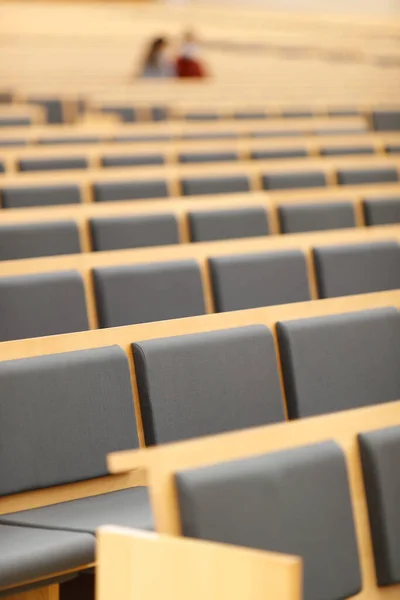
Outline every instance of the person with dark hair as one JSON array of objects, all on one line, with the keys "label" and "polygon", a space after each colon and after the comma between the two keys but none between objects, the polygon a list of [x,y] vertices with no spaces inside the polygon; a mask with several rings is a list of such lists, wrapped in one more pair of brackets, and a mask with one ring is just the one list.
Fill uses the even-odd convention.
[{"label": "person with dark hair", "polygon": [[159,37],[154,39],[150,46],[144,61],[143,67],[139,76],[143,78],[163,78],[174,77],[176,74],[174,65],[169,55],[168,51],[169,41],[164,37]]},{"label": "person with dark hair", "polygon": [[203,78],[207,76],[206,70],[200,58],[200,50],[198,42],[193,32],[190,31],[185,34],[177,61],[176,70],[177,76],[180,78]]}]

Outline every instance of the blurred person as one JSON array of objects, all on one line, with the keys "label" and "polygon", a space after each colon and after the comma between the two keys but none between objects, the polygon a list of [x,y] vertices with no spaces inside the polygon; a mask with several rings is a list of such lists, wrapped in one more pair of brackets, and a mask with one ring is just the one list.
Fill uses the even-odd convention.
[{"label": "blurred person", "polygon": [[169,48],[169,41],[164,37],[158,37],[151,43],[144,61],[142,69],[139,75],[142,78],[167,78],[176,76],[176,71],[174,63],[170,55]]},{"label": "blurred person", "polygon": [[207,76],[207,73],[204,65],[200,57],[201,50],[200,49],[200,45],[193,32],[189,31],[184,36],[177,60],[176,67],[176,73],[179,78],[203,78]]}]

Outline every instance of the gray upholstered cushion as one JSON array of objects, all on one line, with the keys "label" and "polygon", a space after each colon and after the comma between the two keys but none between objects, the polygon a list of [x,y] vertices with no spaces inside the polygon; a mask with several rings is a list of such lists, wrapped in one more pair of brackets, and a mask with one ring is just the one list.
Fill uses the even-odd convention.
[{"label": "gray upholstered cushion", "polygon": [[399,197],[385,198],[366,198],[364,201],[364,210],[366,222],[368,226],[400,223],[400,195]]},{"label": "gray upholstered cushion", "polygon": [[319,296],[325,298],[382,291],[400,288],[400,245],[396,242],[375,242],[359,244],[320,247],[314,249],[314,256]]},{"label": "gray upholstered cushion", "polygon": [[36,509],[32,509],[0,516],[0,522],[5,524],[26,525],[34,527],[43,527],[51,529],[90,533],[95,534],[97,528],[108,524],[139,529],[153,530],[154,526],[147,488],[143,487],[136,487],[129,489],[118,491],[61,503]]},{"label": "gray upholstered cushion", "polygon": [[129,248],[174,244],[179,243],[179,238],[178,225],[174,214],[149,215],[127,216],[103,218],[95,218],[90,220],[90,224],[93,244],[93,249],[97,251],[102,251]]},{"label": "gray upholstered cushion", "polygon": [[310,296],[306,260],[301,251],[272,252],[260,254],[245,254],[210,258],[209,260],[216,311],[221,312],[244,309],[309,300]]},{"label": "gray upholstered cushion", "polygon": [[342,451],[336,443],[329,441],[315,444],[181,472],[175,475],[183,532],[185,536],[278,552],[300,555],[303,559],[304,573],[304,597],[308,600],[336,600],[350,597],[360,591],[362,585],[345,458]]},{"label": "gray upholstered cushion", "polygon": [[309,118],[314,116],[314,112],[310,110],[303,110],[299,109],[301,110],[284,110],[282,114],[283,118]]},{"label": "gray upholstered cushion", "polygon": [[300,172],[293,173],[287,172],[271,174],[264,174],[262,180],[264,190],[265,189],[281,189],[304,188],[322,187],[327,185],[325,175],[323,172]]},{"label": "gray upholstered cushion", "polygon": [[79,273],[75,271],[59,272],[14,276],[0,278],[0,341],[3,341],[81,331],[88,329],[88,322],[83,282]]},{"label": "gray upholstered cushion", "polygon": [[249,207],[251,208],[224,210],[218,210],[195,212],[189,212],[188,216],[190,232],[190,237],[193,242],[249,237],[264,236],[269,234],[269,226],[266,212],[263,207]]},{"label": "gray upholstered cushion", "polygon": [[7,139],[1,138],[0,141],[0,147],[13,147],[26,146],[27,144],[27,140],[25,139],[16,139],[18,138]]},{"label": "gray upholstered cushion", "polygon": [[337,126],[326,128],[313,130],[314,135],[320,135],[324,136],[331,135],[348,135],[357,134],[357,135],[366,133],[370,132],[366,125],[361,125],[359,126],[342,128],[338,128]]},{"label": "gray upholstered cushion", "polygon": [[5,167],[3,162],[1,160],[0,165],[0,172],[3,173],[5,172]]},{"label": "gray upholstered cushion", "polygon": [[245,112],[243,111],[234,113],[234,118],[240,120],[263,119],[268,118],[268,114],[264,111],[252,111],[250,110]]},{"label": "gray upholstered cushion", "polygon": [[114,167],[133,166],[156,165],[161,165],[165,163],[165,157],[161,154],[143,154],[119,155],[111,154],[109,155],[103,155],[101,161],[102,167]]},{"label": "gray upholstered cushion", "polygon": [[321,230],[325,230],[355,227],[355,218],[353,206],[350,202],[343,201],[343,202],[332,203],[326,202],[319,204],[284,204],[278,207],[278,211],[281,229],[282,233],[291,233]]},{"label": "gray upholstered cushion", "polygon": [[390,154],[396,154],[400,153],[400,145],[398,144],[386,144],[385,149],[386,152]]},{"label": "gray upholstered cushion", "polygon": [[153,121],[163,121],[168,120],[169,114],[169,110],[167,106],[152,106],[154,107],[150,107],[150,113],[152,122]]},{"label": "gray upholstered cushion", "polygon": [[217,131],[215,132],[200,133],[196,132],[196,133],[193,132],[182,135],[182,139],[187,140],[195,141],[196,140],[215,140],[236,139],[239,135],[235,132],[231,132]]},{"label": "gray upholstered cushion", "polygon": [[331,117],[336,117],[341,116],[339,117],[348,116],[356,116],[360,115],[360,113],[359,109],[353,108],[336,108],[328,111],[328,115]]},{"label": "gray upholstered cushion", "polygon": [[233,161],[240,159],[236,151],[221,151],[219,152],[181,152],[179,155],[179,161],[182,163],[193,163]]},{"label": "gray upholstered cushion", "polygon": [[398,176],[396,168],[376,168],[370,167],[367,169],[360,168],[356,169],[340,169],[337,171],[338,179],[338,183],[342,185],[353,185],[374,183],[387,182],[398,182]]},{"label": "gray upholstered cushion", "polygon": [[110,141],[122,143],[143,142],[157,142],[155,143],[162,142],[170,141],[174,138],[168,134],[150,134],[146,135],[129,135],[111,136]]},{"label": "gray upholstered cushion", "polygon": [[5,117],[0,117],[0,127],[9,127],[24,126],[28,126],[32,124],[32,119],[28,116],[24,117],[8,116],[3,116]]},{"label": "gray upholstered cushion", "polygon": [[375,110],[372,112],[373,124],[373,128],[378,131],[400,131],[400,110]]},{"label": "gray upholstered cushion", "polygon": [[282,148],[259,150],[253,150],[251,153],[251,159],[281,159],[303,157],[308,157],[308,152],[306,148],[298,148]]},{"label": "gray upholstered cushion", "polygon": [[320,149],[320,154],[323,156],[331,156],[350,155],[373,154],[376,152],[373,146],[367,146],[325,146]]},{"label": "gray upholstered cushion", "polygon": [[115,106],[109,105],[111,106],[103,106],[100,110],[104,113],[113,114],[117,116],[123,122],[134,122],[138,120],[136,111],[133,107],[127,106],[126,107],[120,106]]},{"label": "gray upholstered cushion", "polygon": [[50,531],[45,529],[0,525],[0,587],[18,587],[29,581],[50,578],[55,574],[79,568],[93,562],[95,554],[95,540],[92,535],[81,533],[73,533],[62,531]]},{"label": "gray upholstered cushion", "polygon": [[98,182],[93,184],[95,201],[99,202],[103,202],[127,200],[148,199],[167,197],[168,191],[167,182],[164,180],[143,180],[121,181],[116,180],[111,182]]},{"label": "gray upholstered cushion", "polygon": [[27,158],[19,160],[19,171],[52,171],[63,170],[86,169],[88,166],[88,160],[84,157],[67,157],[63,158]]},{"label": "gray upholstered cushion", "polygon": [[248,177],[245,175],[231,175],[233,176],[207,177],[199,177],[185,178],[181,180],[182,191],[183,195],[194,195],[209,194],[228,193],[245,192],[250,191],[250,183]]},{"label": "gray upholstered cushion", "polygon": [[45,256],[79,253],[81,250],[77,224],[73,221],[61,221],[59,222],[41,222],[6,225],[0,225],[0,260],[9,260]]},{"label": "gray upholstered cushion", "polygon": [[36,104],[43,107],[46,112],[46,119],[47,123],[51,124],[62,123],[65,121],[62,103],[62,100],[49,98],[29,98],[28,102],[32,104]]},{"label": "gray upholstered cushion", "polygon": [[290,418],[300,418],[381,403],[400,398],[400,314],[394,307],[352,313],[281,322],[277,326],[288,409]]},{"label": "gray upholstered cushion", "polygon": [[82,136],[75,136],[61,137],[63,136],[55,137],[50,137],[38,138],[37,143],[41,145],[57,145],[80,144],[90,144],[102,142],[102,138],[97,136]]},{"label": "gray upholstered cushion", "polygon": [[101,348],[0,362],[0,416],[2,448],[0,455],[0,494],[5,495],[103,476],[107,474],[106,455],[113,451],[137,448],[138,444],[129,367],[127,357],[119,346]]},{"label": "gray upholstered cushion", "polygon": [[79,185],[66,185],[53,185],[25,186],[3,187],[1,190],[1,199],[4,208],[12,208],[36,206],[57,205],[81,203],[81,195]]},{"label": "gray upholstered cushion", "polygon": [[372,537],[378,583],[382,586],[400,583],[400,514],[399,510],[400,500],[399,472],[398,467],[400,460],[400,426],[383,429],[359,434],[359,441]]},{"label": "gray upholstered cushion", "polygon": [[186,113],[185,118],[186,120],[199,121],[203,121],[218,120],[220,116],[216,113],[209,112],[205,112],[203,113]]},{"label": "gray upholstered cushion", "polygon": [[300,130],[277,130],[271,129],[269,130],[261,130],[250,132],[250,136],[256,138],[265,138],[278,137],[276,138],[285,137],[297,137],[297,136],[301,137],[304,133]]},{"label": "gray upholstered cushion", "polygon": [[163,443],[259,425],[284,420],[283,404],[272,333],[264,325],[252,326],[138,342],[133,347],[144,431],[147,444]]},{"label": "gray upholstered cushion", "polygon": [[205,313],[205,307],[200,269],[198,263],[194,260],[99,268],[93,270],[96,297],[98,309],[100,327],[111,327],[192,316],[200,315]]}]

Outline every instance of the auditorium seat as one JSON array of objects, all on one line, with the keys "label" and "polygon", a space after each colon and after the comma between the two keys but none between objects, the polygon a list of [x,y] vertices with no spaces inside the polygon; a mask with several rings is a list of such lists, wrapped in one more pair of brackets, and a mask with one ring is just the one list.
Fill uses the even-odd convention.
[{"label": "auditorium seat", "polygon": [[46,122],[49,124],[56,124],[65,123],[64,114],[63,110],[62,101],[56,98],[40,98],[30,97],[27,101],[31,104],[35,104],[41,106],[45,110],[46,116]]},{"label": "auditorium seat", "polygon": [[310,118],[314,116],[314,112],[307,110],[284,110],[282,114],[283,118]]},{"label": "auditorium seat", "polygon": [[285,148],[267,149],[261,150],[263,149],[253,150],[251,153],[251,158],[255,160],[276,159],[298,158],[305,157],[309,155],[306,148],[295,147],[297,148]]},{"label": "auditorium seat", "polygon": [[372,113],[373,129],[377,131],[400,131],[400,111],[396,110],[373,110]]},{"label": "auditorium seat", "polygon": [[359,169],[340,169],[337,171],[338,181],[339,185],[354,185],[389,182],[398,182],[398,174],[396,168],[373,168],[371,167],[367,169],[357,168]]},{"label": "auditorium seat", "polygon": [[327,230],[356,227],[353,203],[344,201],[330,204],[327,200],[326,203],[316,204],[284,204],[278,207],[278,211],[280,226],[282,233],[292,233],[323,230]]},{"label": "auditorium seat", "polygon": [[366,224],[370,226],[400,223],[400,197],[384,198],[375,198],[371,197],[364,200],[364,211]]},{"label": "auditorium seat", "polygon": [[248,110],[250,111],[243,111],[235,112],[233,116],[235,119],[242,120],[251,120],[255,119],[255,120],[268,118],[269,115],[264,111],[252,111]]},{"label": "auditorium seat", "polygon": [[186,113],[185,117],[183,117],[187,120],[192,121],[215,121],[219,119],[220,118],[218,114],[217,113],[207,112],[194,112],[190,113]]},{"label": "auditorium seat", "polygon": [[151,120],[154,121],[164,121],[168,120],[168,108],[164,106],[151,106],[150,109]]},{"label": "auditorium seat", "polygon": [[299,171],[294,173],[287,172],[279,173],[269,173],[263,175],[262,180],[263,189],[277,190],[282,189],[305,188],[323,187],[327,185],[325,174],[322,172],[313,171],[307,172],[303,172]]},{"label": "auditorium seat", "polygon": [[100,109],[102,113],[115,115],[119,118],[121,122],[130,122],[130,123],[138,121],[137,113],[133,107],[125,106],[126,107],[109,105],[110,106],[104,106]]},{"label": "auditorium seat", "polygon": [[80,144],[90,144],[99,143],[102,141],[101,137],[95,136],[88,136],[80,135],[82,136],[56,137],[43,137],[38,138],[37,143],[40,145],[57,145]]},{"label": "auditorium seat", "polygon": [[0,173],[5,173],[5,167],[3,162],[1,160],[0,162]]},{"label": "auditorium seat", "polygon": [[320,298],[326,298],[382,291],[400,288],[400,245],[396,242],[375,242],[359,244],[331,246],[314,248],[314,258],[317,281]]},{"label": "auditorium seat", "polygon": [[17,147],[26,146],[27,144],[27,140],[25,139],[19,139],[15,138],[7,139],[1,139],[0,137],[0,148],[3,147]]},{"label": "auditorium seat", "polygon": [[181,180],[182,192],[183,195],[206,195],[222,193],[233,193],[246,192],[250,191],[250,181],[246,175],[234,175],[230,176],[210,177],[197,177],[185,178]]},{"label": "auditorium seat", "polygon": [[140,215],[134,216],[128,215],[119,217],[97,218],[90,219],[90,227],[93,246],[93,250],[98,251],[102,251],[153,246],[159,246],[179,243],[179,237],[178,224],[173,214],[158,214],[153,215]]},{"label": "auditorium seat", "polygon": [[398,465],[400,460],[400,427],[397,426],[359,434],[359,442],[372,538],[378,585],[386,586],[400,583],[400,517],[399,513],[400,493]]},{"label": "auditorium seat", "polygon": [[269,234],[269,226],[267,214],[263,207],[251,207],[242,209],[199,211],[188,213],[190,236],[191,242],[197,242],[237,238],[264,236]]},{"label": "auditorium seat", "polygon": [[147,199],[168,197],[168,189],[166,180],[121,181],[117,180],[106,182],[97,182],[93,184],[94,196],[96,202],[101,202]]},{"label": "auditorium seat", "polygon": [[205,308],[200,268],[196,261],[191,260],[173,262],[155,263],[128,266],[95,268],[93,272],[100,327],[111,327],[200,315],[205,313]]},{"label": "auditorium seat", "polygon": [[31,117],[27,116],[25,117],[9,116],[1,117],[0,115],[0,128],[13,127],[17,127],[21,126],[22,127],[29,126],[33,123]]},{"label": "auditorium seat", "polygon": [[374,154],[375,150],[373,146],[322,146],[319,153],[323,156],[332,156],[353,155],[357,155]]},{"label": "auditorium seat", "polygon": [[22,275],[11,277],[5,277],[0,280],[0,341],[4,341],[80,331],[88,329],[88,319],[86,311],[85,297],[82,277],[75,271]]},{"label": "auditorium seat", "polygon": [[179,162],[184,163],[199,163],[231,161],[235,161],[240,159],[237,152],[231,151],[226,151],[224,152],[220,151],[218,152],[184,152],[179,154]]},{"label": "auditorium seat", "polygon": [[284,420],[283,402],[275,352],[274,341],[271,331],[262,324],[238,328],[149,340],[133,343],[133,350],[146,445],[164,443],[260,425]]},{"label": "auditorium seat", "polygon": [[22,159],[18,161],[18,167],[20,171],[52,171],[65,170],[84,169],[88,168],[88,160],[84,157],[76,157],[54,158],[32,158]]},{"label": "auditorium seat", "polygon": [[400,145],[398,144],[387,144],[385,147],[385,151],[389,154],[396,154],[400,153]]},{"label": "auditorium seat", "polygon": [[342,109],[336,108],[328,111],[328,115],[331,117],[356,116],[358,116],[361,114],[359,110],[354,108],[344,108]]},{"label": "auditorium seat", "polygon": [[68,184],[63,185],[50,185],[26,186],[4,187],[0,190],[3,208],[18,208],[36,206],[63,205],[66,204],[77,204],[82,201],[80,189],[78,185]]},{"label": "auditorium seat", "polygon": [[351,313],[301,319],[277,323],[279,345],[289,418],[302,418],[397,400],[400,396],[400,314],[396,308],[381,308]]},{"label": "auditorium seat", "polygon": [[245,458],[175,472],[175,482],[178,499],[182,532],[184,536],[239,546],[299,556],[303,559],[303,597],[309,600],[336,600],[356,595],[362,588],[362,583],[356,534],[345,455],[339,445],[333,441],[326,441]]},{"label": "auditorium seat", "polygon": [[245,309],[310,300],[310,295],[306,261],[301,251],[292,251],[272,252],[260,254],[242,254],[227,256],[211,257],[209,261],[214,299],[216,312],[222,312]]},{"label": "auditorium seat", "polygon": [[198,140],[218,140],[235,139],[238,137],[238,133],[234,132],[216,131],[217,132],[197,133],[187,133],[182,135],[182,139],[185,140],[195,141]]},{"label": "auditorium seat", "polygon": [[270,129],[268,130],[259,130],[250,132],[250,136],[254,138],[259,138],[282,137],[292,137],[303,136],[303,131],[294,129],[290,130],[287,129],[283,130],[276,130]]},{"label": "auditorium seat", "polygon": [[79,253],[81,250],[78,228],[74,221],[49,222],[24,224],[0,225],[0,260],[11,260],[37,257]]},{"label": "auditorium seat", "polygon": [[132,155],[106,155],[102,156],[101,161],[101,165],[104,167],[115,167],[134,166],[157,165],[163,165],[165,162],[164,156],[161,154],[134,154]]},{"label": "auditorium seat", "polygon": [[111,136],[110,139],[111,142],[127,143],[138,142],[156,142],[154,143],[168,142],[173,139],[171,135],[167,134],[149,134],[147,135],[125,135]]}]

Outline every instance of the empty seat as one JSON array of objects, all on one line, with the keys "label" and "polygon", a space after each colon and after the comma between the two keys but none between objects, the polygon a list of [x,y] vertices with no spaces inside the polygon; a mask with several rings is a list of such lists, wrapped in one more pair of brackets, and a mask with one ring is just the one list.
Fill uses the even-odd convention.
[{"label": "empty seat", "polygon": [[230,139],[234,139],[238,137],[238,133],[234,132],[230,132],[218,131],[219,132],[195,133],[193,132],[182,135],[182,139],[187,140],[195,141],[196,140],[205,140],[205,139],[209,140]]},{"label": "empty seat", "polygon": [[135,154],[131,155],[104,155],[101,159],[101,163],[103,167],[115,167],[134,166],[157,165],[161,165],[165,163],[165,157],[161,154],[146,154],[144,155]]},{"label": "empty seat", "polygon": [[5,225],[0,225],[0,260],[10,260],[37,257],[79,253],[81,251],[78,228],[75,222],[71,221],[63,221],[59,222],[49,222]]},{"label": "empty seat", "polygon": [[179,236],[178,225],[175,216],[171,214],[161,214],[157,215],[149,215],[129,216],[102,218],[95,218],[90,220],[90,224],[93,246],[94,251],[101,251],[173,244],[179,243]]},{"label": "empty seat", "polygon": [[282,114],[283,118],[310,118],[314,116],[313,112],[309,110],[284,110]]},{"label": "empty seat", "polygon": [[93,273],[99,317],[100,327],[110,327],[200,315],[205,313],[205,308],[200,269],[196,261],[191,260],[173,262],[144,264],[127,266],[99,268],[94,269]]},{"label": "empty seat", "polygon": [[356,227],[355,218],[353,205],[349,202],[343,202],[331,203],[327,202],[323,204],[302,204],[282,205],[278,207],[278,211],[281,230],[284,233],[291,233]]},{"label": "empty seat", "polygon": [[144,341],[133,344],[134,357],[146,444],[151,445],[224,432],[284,420],[283,404],[272,332],[263,325],[245,327]]},{"label": "empty seat", "polygon": [[320,135],[324,136],[329,135],[348,135],[357,134],[357,135],[370,132],[366,126],[358,126],[359,127],[336,128],[338,127],[332,128],[326,128],[313,130],[312,133],[316,135]]},{"label": "empty seat", "polygon": [[161,198],[168,196],[168,188],[166,180],[144,180],[120,181],[119,180],[107,182],[97,182],[93,184],[94,195],[97,202],[102,202],[130,200]]},{"label": "empty seat", "polygon": [[183,195],[206,195],[222,193],[237,193],[250,191],[250,185],[249,178],[245,175],[232,175],[234,176],[206,177],[199,177],[185,178],[181,180],[182,191]]},{"label": "empty seat", "polygon": [[156,142],[154,143],[171,141],[173,138],[170,134],[161,134],[155,135],[150,134],[148,135],[126,135],[114,136],[110,138],[110,141],[115,142],[123,143],[142,142]]},{"label": "empty seat", "polygon": [[134,122],[138,120],[137,114],[136,110],[132,107],[128,106],[123,107],[121,106],[115,106],[109,105],[111,106],[105,106],[101,107],[101,112],[108,114],[113,114],[117,116],[122,122]]},{"label": "empty seat", "polygon": [[309,600],[336,600],[350,597],[359,592],[362,586],[357,543],[345,457],[341,448],[333,440],[320,443],[272,452],[268,454],[177,472],[175,478],[183,534],[188,537],[301,556],[303,560],[303,597]]},{"label": "empty seat", "polygon": [[193,112],[191,113],[186,113],[185,118],[186,120],[197,121],[214,121],[219,119],[220,118],[218,114],[217,113],[205,112],[204,113],[198,112]]},{"label": "empty seat", "polygon": [[375,292],[400,288],[400,246],[395,242],[372,242],[360,244],[319,247],[314,249],[314,257],[318,288],[320,297],[325,298]]},{"label": "empty seat", "polygon": [[400,223],[400,197],[394,197],[392,198],[369,198],[365,199],[363,204],[366,224],[370,226],[377,225]]},{"label": "empty seat", "polygon": [[397,400],[400,396],[400,314],[394,307],[358,312],[282,322],[277,324],[279,344],[289,417],[300,418]]},{"label": "empty seat", "polygon": [[150,108],[151,121],[163,121],[168,120],[168,108],[165,106],[154,106]]},{"label": "empty seat", "polygon": [[378,585],[385,586],[400,583],[400,517],[399,513],[400,493],[398,465],[400,460],[400,427],[397,426],[359,434],[359,441],[366,494],[368,506]]},{"label": "empty seat", "polygon": [[400,131],[400,111],[396,110],[374,110],[372,113],[373,128],[377,131]]},{"label": "empty seat", "polygon": [[65,120],[64,115],[63,105],[61,100],[54,98],[32,98],[32,97],[28,99],[28,102],[32,104],[36,104],[44,108],[46,115],[46,119],[47,123],[51,124],[64,123]]},{"label": "empty seat", "polygon": [[24,126],[28,126],[32,124],[32,120],[30,116],[22,117],[23,116],[19,117],[6,116],[4,117],[0,117],[0,127],[9,127]]},{"label": "empty seat", "polygon": [[88,160],[84,157],[66,157],[64,158],[31,158],[19,160],[18,165],[20,171],[49,171],[62,170],[85,169],[88,167]]},{"label": "empty seat", "polygon": [[355,116],[357,116],[361,114],[359,110],[354,108],[336,108],[328,111],[328,115],[331,117]]},{"label": "empty seat", "polygon": [[306,148],[297,148],[279,148],[275,149],[255,150],[251,151],[251,158],[264,160],[265,159],[278,159],[308,157],[308,152]]},{"label": "empty seat", "polygon": [[1,199],[4,208],[15,208],[36,206],[59,205],[81,203],[81,193],[78,185],[65,185],[52,185],[26,186],[4,187],[1,190]]},{"label": "empty seat", "polygon": [[325,146],[320,149],[320,154],[323,156],[332,156],[351,155],[370,154],[374,154],[375,150],[373,146]]},{"label": "empty seat", "polygon": [[15,147],[26,146],[28,142],[24,139],[6,139],[2,138],[4,139],[0,139],[0,147]]},{"label": "empty seat", "polygon": [[185,152],[179,154],[179,162],[184,163],[194,163],[213,162],[234,161],[239,159],[238,153],[233,151],[228,151],[224,152]]},{"label": "empty seat", "polygon": [[0,162],[0,173],[4,173],[5,171],[5,167],[3,162]]},{"label": "empty seat", "polygon": [[243,120],[262,119],[268,118],[268,114],[264,111],[252,111],[248,111],[235,112],[234,114],[234,118],[239,120]]},{"label": "empty seat", "polygon": [[325,174],[322,172],[305,172],[300,171],[293,173],[288,172],[276,173],[272,173],[264,174],[262,178],[262,184],[264,189],[276,189],[274,190],[282,189],[305,188],[323,187],[327,185]]},{"label": "empty seat", "polygon": [[289,137],[302,136],[304,133],[300,130],[277,130],[272,129],[268,130],[261,130],[250,132],[250,136],[254,138],[260,138],[281,137]]},{"label": "empty seat", "polygon": [[188,215],[191,241],[196,242],[237,238],[264,236],[269,234],[269,226],[266,212],[263,207],[249,207],[251,208],[224,210],[218,210],[195,212],[189,212]]},{"label": "empty seat", "polygon": [[97,136],[70,136],[68,137],[52,137],[38,138],[37,143],[40,145],[57,145],[80,144],[90,144],[102,142],[102,138]]},{"label": "empty seat", "polygon": [[60,272],[6,277],[0,279],[0,341],[4,341],[88,330],[88,324],[83,283],[81,276],[75,271]]},{"label": "empty seat", "polygon": [[340,169],[337,171],[338,183],[341,185],[354,185],[387,182],[398,182],[398,174],[396,168],[373,168],[371,167],[367,169],[357,168],[359,169]]},{"label": "empty seat", "polygon": [[299,251],[286,251],[255,254],[213,257],[209,260],[216,311],[221,312],[310,300],[310,296],[306,261],[304,255]]},{"label": "empty seat", "polygon": [[390,154],[396,154],[400,153],[400,145],[398,144],[387,144],[385,147],[385,151]]}]

